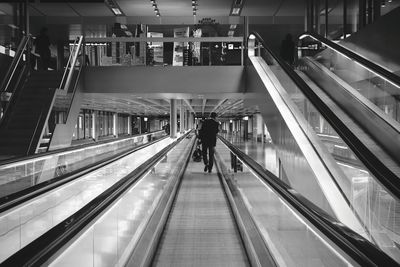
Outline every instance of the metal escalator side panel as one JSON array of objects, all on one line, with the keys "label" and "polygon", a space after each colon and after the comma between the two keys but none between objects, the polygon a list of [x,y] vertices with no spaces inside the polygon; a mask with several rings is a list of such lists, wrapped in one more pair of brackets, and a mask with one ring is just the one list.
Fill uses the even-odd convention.
[{"label": "metal escalator side panel", "polygon": [[334,74],[327,75],[327,70],[319,64],[307,60],[304,72],[350,116],[369,135],[378,144],[370,145],[370,149],[380,149],[384,150],[373,154],[388,154],[385,157],[388,161],[387,167],[398,176],[400,176],[400,124],[389,118],[384,118],[386,114],[380,114],[384,112],[374,107],[372,103],[361,96],[353,92],[349,86],[341,83],[338,77],[331,76]]},{"label": "metal escalator side panel", "polygon": [[[264,88],[269,95],[277,109],[280,114],[284,119],[284,123],[289,130],[281,141],[279,136],[275,137],[271,134],[274,143],[278,144],[282,142],[298,146],[300,154],[289,154],[285,157],[280,158],[284,161],[292,161],[286,165],[297,163],[300,169],[286,170],[290,179],[297,179],[295,189],[318,205],[329,213],[329,209],[320,203],[325,198],[330,209],[335,217],[352,229],[363,236],[368,237],[362,225],[335,181],[341,173],[334,165],[329,158],[322,144],[319,144],[318,139],[313,132],[306,128],[307,123],[301,120],[302,116],[298,112],[296,108],[283,88],[280,81],[261,58],[249,56],[250,60],[264,84]],[[312,193],[306,183],[307,179],[314,180],[322,192],[322,196],[316,197],[316,187]],[[265,118],[267,124],[269,118]],[[301,173],[301,180],[299,175]]]}]

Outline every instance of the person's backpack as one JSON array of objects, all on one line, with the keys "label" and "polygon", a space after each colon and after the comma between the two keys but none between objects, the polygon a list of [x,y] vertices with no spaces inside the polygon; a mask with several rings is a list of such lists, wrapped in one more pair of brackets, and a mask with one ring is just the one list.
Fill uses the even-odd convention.
[{"label": "person's backpack", "polygon": [[199,146],[197,146],[193,153],[192,157],[193,161],[197,162],[201,162],[202,158],[202,152]]}]

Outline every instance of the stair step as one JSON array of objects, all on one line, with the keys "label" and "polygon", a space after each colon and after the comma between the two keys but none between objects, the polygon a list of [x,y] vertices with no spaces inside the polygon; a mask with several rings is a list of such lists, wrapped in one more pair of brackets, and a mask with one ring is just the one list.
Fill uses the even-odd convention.
[{"label": "stair step", "polygon": [[48,145],[49,141],[50,143],[50,138],[42,138],[40,143],[41,147],[43,145]]},{"label": "stair step", "polygon": [[37,151],[37,153],[42,153],[47,152],[48,148],[49,147],[39,147]]}]

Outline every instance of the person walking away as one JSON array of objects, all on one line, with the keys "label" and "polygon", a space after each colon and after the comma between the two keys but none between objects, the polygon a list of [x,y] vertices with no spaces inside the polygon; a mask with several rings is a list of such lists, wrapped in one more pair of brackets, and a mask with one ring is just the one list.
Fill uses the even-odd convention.
[{"label": "person walking away", "polygon": [[293,40],[292,41],[292,36],[291,34],[287,34],[285,39],[282,41],[281,45],[280,54],[281,58],[285,61],[290,65],[292,65],[294,64],[295,54],[295,44]]},{"label": "person walking away", "polygon": [[213,167],[214,159],[214,155],[216,143],[216,137],[219,130],[219,123],[216,119],[217,115],[215,112],[212,112],[209,119],[208,119],[203,122],[199,131],[199,136],[201,140],[202,146],[202,153],[203,161],[205,166],[204,168],[204,172],[209,171],[207,172],[211,173]]},{"label": "person walking away", "polygon": [[50,63],[51,55],[49,45],[50,47],[50,42],[49,38],[47,34],[48,29],[44,27],[44,28],[41,29],[40,34],[36,39],[35,43],[36,47],[36,53],[38,53],[40,57],[40,69],[43,70],[48,70],[49,65]]}]

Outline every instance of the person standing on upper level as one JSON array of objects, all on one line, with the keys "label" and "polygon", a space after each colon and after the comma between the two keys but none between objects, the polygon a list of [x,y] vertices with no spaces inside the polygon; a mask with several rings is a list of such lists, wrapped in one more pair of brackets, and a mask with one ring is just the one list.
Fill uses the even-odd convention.
[{"label": "person standing on upper level", "polygon": [[205,173],[207,170],[210,174],[213,168],[214,158],[214,154],[215,150],[217,133],[219,132],[219,123],[216,119],[217,115],[215,112],[212,112],[209,119],[207,119],[203,122],[199,131],[199,138],[201,139],[202,147],[202,154],[204,165],[205,165],[204,169]]},{"label": "person standing on upper level", "polygon": [[48,70],[48,68],[50,64],[51,54],[49,46],[50,46],[50,40],[47,34],[48,30],[46,27],[43,27],[40,32],[40,35],[36,37],[35,43],[36,47],[36,51],[35,51],[40,57],[40,61],[39,68],[42,70]]},{"label": "person standing on upper level", "polygon": [[292,38],[292,36],[291,34],[287,34],[284,40],[282,41],[280,51],[280,55],[282,59],[286,61],[289,65],[293,65],[295,60],[295,44]]}]

